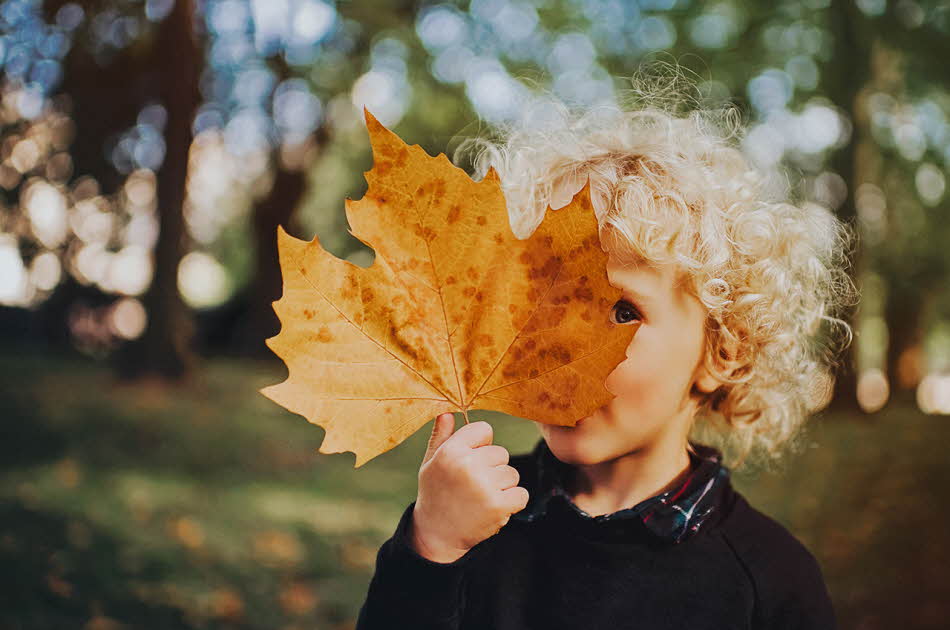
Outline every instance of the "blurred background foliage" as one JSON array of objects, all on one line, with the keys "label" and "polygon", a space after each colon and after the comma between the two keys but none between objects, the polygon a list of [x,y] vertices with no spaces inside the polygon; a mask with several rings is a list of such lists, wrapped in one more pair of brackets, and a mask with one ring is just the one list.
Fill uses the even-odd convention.
[{"label": "blurred background foliage", "polygon": [[[742,148],[800,202],[825,204],[861,234],[852,269],[863,300],[849,315],[857,333],[832,388],[816,394],[820,448],[795,463],[805,472],[740,477],[737,484],[814,548],[825,569],[843,628],[943,627],[949,608],[935,587],[948,560],[947,535],[913,531],[947,515],[938,491],[949,470],[941,453],[950,412],[950,321],[947,171],[950,160],[950,3],[945,0],[814,0],[773,2],[662,0],[476,0],[468,2],[284,0],[0,0],[0,359],[2,363],[0,516],[0,623],[10,627],[351,627],[371,574],[374,554],[413,495],[424,435],[354,472],[348,456],[316,456],[322,432],[261,398],[255,388],[281,380],[286,373],[263,343],[279,329],[270,304],[281,295],[275,236],[277,224],[360,265],[374,255],[347,232],[342,199],[362,197],[372,159],[362,116],[363,106],[404,139],[436,155],[517,115],[537,84],[578,105],[612,102],[645,60],[668,58],[696,74],[698,98],[710,104],[734,103],[752,126]],[[529,449],[538,436],[525,423],[491,415],[511,452]]]}]

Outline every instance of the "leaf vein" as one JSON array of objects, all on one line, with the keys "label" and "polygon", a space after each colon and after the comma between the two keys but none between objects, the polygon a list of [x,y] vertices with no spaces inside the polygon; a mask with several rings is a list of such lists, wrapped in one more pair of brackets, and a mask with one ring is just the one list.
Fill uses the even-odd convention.
[{"label": "leaf vein", "polygon": [[[429,385],[437,393],[441,394],[447,399],[451,401],[451,398],[444,392],[443,392],[427,378],[416,370],[410,365],[398,357],[390,350],[380,343],[366,332],[361,325],[357,325],[344,313],[325,295],[320,290],[316,288],[308,277],[302,274],[310,288],[323,298],[329,304],[349,323],[355,327],[368,339],[403,365],[414,374]],[[360,275],[356,274],[357,279],[361,281]],[[297,261],[295,256],[295,261],[299,265]],[[365,320],[365,312],[363,318]]]}]

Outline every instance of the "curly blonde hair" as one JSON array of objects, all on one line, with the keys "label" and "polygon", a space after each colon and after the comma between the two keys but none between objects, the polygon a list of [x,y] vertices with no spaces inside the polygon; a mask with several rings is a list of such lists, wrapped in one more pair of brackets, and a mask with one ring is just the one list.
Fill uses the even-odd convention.
[{"label": "curly blonde hair", "polygon": [[778,464],[786,453],[802,451],[805,420],[827,401],[837,356],[852,340],[851,326],[839,316],[844,308],[856,304],[857,291],[846,270],[857,234],[819,203],[793,203],[785,193],[770,192],[768,173],[756,169],[740,148],[746,126],[733,106],[703,107],[690,94],[678,70],[670,80],[633,75],[634,88],[622,94],[629,106],[571,107],[544,91],[519,119],[496,127],[500,139],[466,138],[454,153],[454,159],[473,149],[475,178],[481,178],[492,165],[500,176],[515,236],[528,238],[549,209],[564,207],[589,178],[603,247],[619,260],[638,264],[674,263],[680,274],[680,286],[699,299],[707,310],[703,362],[724,385],[702,397],[693,425],[690,439],[712,444],[723,451],[728,466]]}]

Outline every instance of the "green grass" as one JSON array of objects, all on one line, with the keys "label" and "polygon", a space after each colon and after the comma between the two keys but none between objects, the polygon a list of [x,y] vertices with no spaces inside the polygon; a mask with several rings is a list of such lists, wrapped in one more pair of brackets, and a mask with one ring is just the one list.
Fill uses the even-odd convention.
[{"label": "green grass", "polygon": [[[220,360],[208,362],[194,385],[182,390],[116,384],[107,367],[78,360],[29,355],[0,357],[0,562],[0,628],[352,628],[373,570],[376,552],[416,493],[416,472],[428,438],[428,427],[356,471],[353,454],[318,454],[324,431],[267,400],[256,390],[285,378],[281,365]],[[816,446],[779,474],[734,474],[734,484],[755,506],[788,526],[820,558],[843,628],[941,628],[948,610],[941,589],[949,560],[944,493],[950,469],[943,452],[950,430],[948,418],[924,416],[909,406],[898,406],[872,416],[847,417],[819,416],[812,433]],[[538,437],[533,424],[500,415],[476,413],[493,424],[497,441],[514,453],[529,451]]]}]

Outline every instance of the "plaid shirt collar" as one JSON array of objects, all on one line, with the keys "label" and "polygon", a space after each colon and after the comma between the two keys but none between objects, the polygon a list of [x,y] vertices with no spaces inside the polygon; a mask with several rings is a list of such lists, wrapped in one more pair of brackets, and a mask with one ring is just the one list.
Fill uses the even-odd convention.
[{"label": "plaid shirt collar", "polygon": [[596,523],[620,521],[626,519],[639,519],[649,532],[662,540],[676,544],[692,536],[718,507],[723,489],[729,484],[730,470],[722,465],[722,452],[713,447],[691,442],[697,454],[689,453],[692,464],[692,471],[686,480],[678,487],[646,499],[634,506],[610,514],[591,516],[576,506],[565,490],[563,481],[572,467],[556,458],[541,438],[531,453],[531,461],[536,466],[538,487],[532,494],[528,506],[511,518],[529,522],[545,516],[551,500],[561,500],[582,519]]}]

